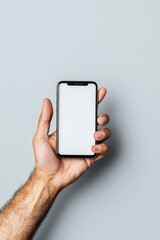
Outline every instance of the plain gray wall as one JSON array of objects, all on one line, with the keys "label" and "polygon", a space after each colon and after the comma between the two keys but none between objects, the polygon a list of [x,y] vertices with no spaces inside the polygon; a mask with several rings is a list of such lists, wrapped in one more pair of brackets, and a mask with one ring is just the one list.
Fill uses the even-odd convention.
[{"label": "plain gray wall", "polygon": [[[32,147],[32,138],[34,134],[43,98],[50,97],[55,108],[56,83],[62,79],[75,80],[96,80],[100,88],[102,85],[108,89],[108,95],[100,106],[99,113],[107,112],[111,118],[109,126],[112,131],[112,137],[108,142],[110,151],[105,158],[94,165],[76,182],[63,190],[57,198],[49,214],[36,235],[35,239],[40,240],[73,240],[104,239],[115,240],[119,239],[128,240],[159,240],[160,236],[160,113],[160,72],[159,68],[160,60],[160,32],[159,28],[160,20],[160,5],[159,1],[140,0],[128,1],[83,0],[79,1],[72,0],[40,1],[4,1],[0,0],[0,143],[0,202],[1,206],[9,199],[17,188],[26,181],[34,166],[34,161]],[[51,132],[55,127],[55,115],[54,115]]]}]

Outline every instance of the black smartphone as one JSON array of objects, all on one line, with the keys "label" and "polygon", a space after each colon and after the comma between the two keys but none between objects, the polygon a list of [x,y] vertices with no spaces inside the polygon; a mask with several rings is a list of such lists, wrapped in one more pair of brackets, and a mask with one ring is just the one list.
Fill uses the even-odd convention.
[{"label": "black smartphone", "polygon": [[97,154],[91,150],[91,146],[96,144],[96,140],[94,138],[94,133],[97,129],[97,115],[98,101],[97,92],[98,87],[96,82],[92,81],[61,81],[57,83],[57,102],[56,106],[57,108],[56,121],[57,135],[56,154],[60,157],[84,157],[89,158],[96,157]]}]

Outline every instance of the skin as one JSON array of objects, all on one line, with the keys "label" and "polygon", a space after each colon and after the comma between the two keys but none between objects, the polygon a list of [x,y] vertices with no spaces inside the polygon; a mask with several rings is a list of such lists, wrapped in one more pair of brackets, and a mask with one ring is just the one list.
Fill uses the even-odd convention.
[{"label": "skin", "polygon": [[[99,155],[95,158],[67,158],[63,159],[58,157],[55,153],[56,147],[56,131],[51,134],[49,134],[50,125],[53,114],[53,109],[51,101],[47,98],[43,101],[42,111],[40,115],[36,132],[33,139],[33,145],[35,161],[35,168],[28,180],[22,188],[18,190],[12,198],[3,208],[0,213],[0,235],[3,240],[11,239],[20,240],[30,240],[48,212],[57,195],[64,188],[76,180],[96,161],[104,157],[109,147],[103,142],[112,135],[108,128],[102,128],[94,133],[94,137],[99,143],[91,147],[92,151]],[[109,121],[109,117],[105,112],[96,118],[98,123],[101,126],[105,126]],[[98,99],[99,103],[102,101],[106,94],[106,89],[101,87],[98,91]]]}]

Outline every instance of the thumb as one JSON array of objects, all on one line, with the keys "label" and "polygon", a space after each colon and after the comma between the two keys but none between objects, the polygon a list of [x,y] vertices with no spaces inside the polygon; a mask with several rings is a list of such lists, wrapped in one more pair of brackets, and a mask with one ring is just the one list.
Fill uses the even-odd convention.
[{"label": "thumb", "polygon": [[47,137],[48,135],[49,130],[50,128],[50,124],[53,114],[53,109],[52,104],[50,100],[51,99],[45,98],[43,101],[41,113],[39,118],[38,123],[36,134],[39,137]]}]

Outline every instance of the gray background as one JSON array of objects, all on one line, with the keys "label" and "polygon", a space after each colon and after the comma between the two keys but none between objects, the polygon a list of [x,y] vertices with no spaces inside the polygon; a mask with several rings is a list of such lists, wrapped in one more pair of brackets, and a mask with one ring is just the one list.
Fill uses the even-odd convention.
[{"label": "gray background", "polygon": [[[77,80],[94,80],[98,82],[99,87],[103,86],[108,89],[108,95],[100,106],[99,113],[106,112],[110,115],[111,119],[109,126],[112,131],[112,137],[108,142],[110,150],[105,159],[98,162],[76,182],[63,190],[56,200],[52,209],[37,234],[35,239],[40,240],[71,240],[106,239],[115,240],[119,239],[128,240],[160,240],[160,155],[159,150],[160,134],[160,114],[159,110],[160,94],[160,73],[159,69],[160,55],[160,33],[159,29],[160,17],[160,5],[158,0],[110,1],[101,0],[35,1],[4,1],[0,0],[0,128],[0,202],[1,206],[9,199],[17,188],[26,181],[34,166],[34,161],[32,147],[32,139],[37,123],[43,97],[50,97],[55,109],[55,84],[62,79]],[[55,116],[54,116],[51,132],[55,127]]]}]

